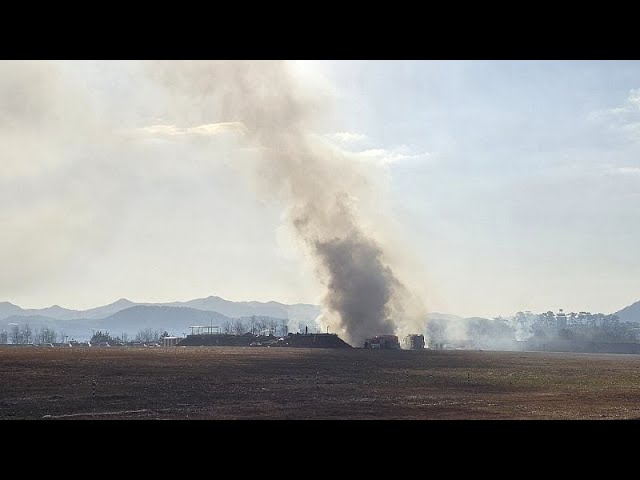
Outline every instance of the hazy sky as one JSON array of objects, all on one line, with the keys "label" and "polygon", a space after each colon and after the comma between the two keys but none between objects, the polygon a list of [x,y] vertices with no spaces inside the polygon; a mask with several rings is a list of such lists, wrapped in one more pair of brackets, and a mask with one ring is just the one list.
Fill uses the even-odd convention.
[{"label": "hazy sky", "polygon": [[[420,280],[412,288],[424,294],[428,310],[471,316],[509,315],[518,310],[582,310],[612,312],[640,299],[640,115],[640,62],[586,61],[307,61],[290,63],[294,76],[322,108],[313,133],[370,163],[381,201],[389,207],[390,223],[378,226],[400,235]],[[224,108],[192,97],[170,95],[155,81],[145,62],[0,62],[0,299],[33,308],[58,304],[70,308],[88,308],[126,297],[135,301],[168,301],[215,295],[234,300],[273,300],[318,303],[323,290],[284,220],[284,206],[258,190],[248,170],[253,152],[244,144],[242,119],[224,118]]]}]

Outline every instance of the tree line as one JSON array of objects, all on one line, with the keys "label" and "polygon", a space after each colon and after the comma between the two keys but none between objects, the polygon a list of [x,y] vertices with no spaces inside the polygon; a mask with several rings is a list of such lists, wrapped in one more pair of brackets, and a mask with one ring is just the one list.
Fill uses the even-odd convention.
[{"label": "tree line", "polygon": [[93,334],[90,340],[91,343],[106,343],[113,344],[135,342],[147,343],[152,342],[159,342],[165,337],[169,336],[169,333],[165,330],[155,330],[150,328],[146,328],[138,331],[138,332],[135,336],[131,337],[125,332],[118,336],[113,336],[107,331],[98,331]]},{"label": "tree line", "polygon": [[[221,324],[221,333],[240,335],[248,333],[255,335],[263,335],[286,336],[289,330],[288,325],[288,320],[262,316],[253,316],[234,319],[228,319]],[[32,328],[28,323],[23,325],[12,325],[9,330],[0,330],[0,344],[38,344],[61,343],[67,342],[69,337],[64,331],[57,332],[50,327]],[[139,342],[158,342],[170,334],[167,331],[148,328],[139,331],[133,336],[125,332],[115,336],[106,331],[95,331],[90,339],[90,343],[128,343],[132,341]]]},{"label": "tree line", "polygon": [[[64,343],[68,341],[69,336],[63,331],[57,332],[53,329],[48,327],[36,328],[32,328],[28,323],[23,325],[12,325],[10,330],[0,330],[0,344],[34,344],[39,345],[43,344]],[[131,336],[125,332],[119,335],[112,335],[107,331],[98,331],[94,332],[90,340],[91,343],[127,343],[132,341],[145,343],[146,342],[159,342],[165,337],[170,335],[167,331],[148,328],[140,330],[136,335]]]},{"label": "tree line", "polygon": [[277,319],[272,317],[256,316],[250,317],[243,317],[236,319],[230,319],[223,322],[221,326],[222,333],[229,334],[242,335],[248,333],[255,335],[275,335],[286,336],[288,333],[288,319]]},{"label": "tree line", "polygon": [[28,324],[23,325],[12,325],[9,331],[4,330],[0,331],[0,344],[5,344],[9,343],[14,344],[41,344],[54,343],[58,340],[61,342],[65,341],[67,335],[63,332],[58,333],[49,327],[33,328]]}]

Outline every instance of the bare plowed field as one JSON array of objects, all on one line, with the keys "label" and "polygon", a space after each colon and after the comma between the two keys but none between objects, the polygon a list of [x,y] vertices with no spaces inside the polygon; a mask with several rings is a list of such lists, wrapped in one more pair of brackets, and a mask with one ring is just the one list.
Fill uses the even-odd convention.
[{"label": "bare plowed field", "polygon": [[243,347],[109,348],[26,348],[4,347],[0,349],[0,419],[610,419],[640,418],[640,355],[603,355],[536,352],[439,351],[404,351],[349,349],[300,349]]}]

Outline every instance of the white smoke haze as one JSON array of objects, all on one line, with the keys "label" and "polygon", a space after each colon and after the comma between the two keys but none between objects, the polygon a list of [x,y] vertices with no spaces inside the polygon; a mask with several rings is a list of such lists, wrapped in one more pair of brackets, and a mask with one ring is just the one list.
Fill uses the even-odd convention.
[{"label": "white smoke haze", "polygon": [[222,123],[207,124],[184,128],[173,125],[160,124],[156,125],[146,126],[135,130],[135,132],[152,137],[169,137],[200,136],[202,137],[215,136],[227,133],[234,133],[242,135],[246,133],[246,129],[241,122],[220,122]]},{"label": "white smoke haze", "polygon": [[107,152],[118,153],[122,145],[112,134],[113,121],[103,116],[81,79],[73,76],[63,65],[45,61],[1,61],[0,66],[0,203],[3,207],[0,211],[0,263],[4,271],[0,278],[0,289],[15,291],[32,288],[56,275],[61,266],[71,258],[81,258],[89,250],[99,249],[109,242],[109,231],[122,211],[119,192],[123,185],[104,182],[105,174],[111,167],[111,160]]},{"label": "white smoke haze", "polygon": [[450,349],[454,348],[471,349],[502,350],[517,350],[517,341],[526,340],[532,336],[530,331],[525,334],[524,329],[519,332],[517,322],[512,319],[490,319],[475,317],[465,318],[448,315],[433,314],[427,319],[425,341],[430,348],[440,349],[441,348]]},{"label": "white smoke haze", "polygon": [[360,143],[368,139],[367,135],[358,133],[350,132],[338,132],[334,133],[325,135],[329,138],[345,144]]},{"label": "white smoke haze", "polygon": [[97,120],[93,115],[93,109],[87,107],[88,99],[83,96],[82,88],[73,82],[60,67],[50,62],[34,61],[2,61],[0,66],[0,153],[2,160],[2,178],[19,178],[48,172],[71,160],[73,151],[77,145],[76,141],[97,132],[96,124]]},{"label": "white smoke haze", "polygon": [[367,226],[371,223],[362,218],[367,209],[359,207],[376,195],[369,166],[353,161],[349,154],[311,135],[327,99],[315,97],[299,84],[286,62],[255,61],[209,62],[170,62],[149,62],[149,74],[172,92],[171,114],[184,129],[194,125],[227,122],[240,122],[245,126],[248,143],[262,153],[262,160],[254,167],[260,184],[259,194],[276,198],[287,204],[289,224],[302,240],[315,264],[317,273],[326,287],[323,303],[325,311],[319,320],[321,327],[341,334],[354,345],[360,346],[367,336],[394,333],[421,327],[422,306],[405,286],[394,269],[382,244]]}]

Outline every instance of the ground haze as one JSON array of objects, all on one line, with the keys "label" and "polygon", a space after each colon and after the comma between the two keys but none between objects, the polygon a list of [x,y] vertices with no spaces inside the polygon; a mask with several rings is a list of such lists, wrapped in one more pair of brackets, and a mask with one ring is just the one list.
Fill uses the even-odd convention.
[{"label": "ground haze", "polygon": [[0,351],[0,419],[567,419],[640,418],[640,355],[603,355],[536,352],[343,350],[242,347],[106,348],[40,348],[2,347]]}]

